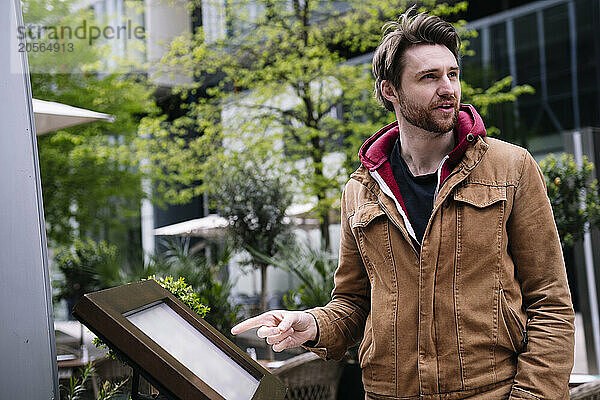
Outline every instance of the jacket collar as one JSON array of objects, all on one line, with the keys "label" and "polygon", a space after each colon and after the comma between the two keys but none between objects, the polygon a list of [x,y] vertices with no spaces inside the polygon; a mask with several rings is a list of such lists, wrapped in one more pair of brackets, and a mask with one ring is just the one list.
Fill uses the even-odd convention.
[{"label": "jacket collar", "polygon": [[[481,159],[488,149],[488,144],[482,139],[478,139],[474,144],[468,147],[465,151],[462,158],[457,165],[462,165],[467,173],[474,168],[481,160]],[[350,177],[356,180],[367,187],[372,193],[377,193],[379,186],[376,181],[372,178],[370,170],[363,164],[357,170],[352,173]],[[378,170],[386,167],[383,164]]]}]

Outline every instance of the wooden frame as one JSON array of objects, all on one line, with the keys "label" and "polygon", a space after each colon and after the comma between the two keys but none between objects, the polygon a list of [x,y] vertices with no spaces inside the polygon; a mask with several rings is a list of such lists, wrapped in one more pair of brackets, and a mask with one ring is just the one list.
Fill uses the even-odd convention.
[{"label": "wooden frame", "polygon": [[286,390],[279,379],[275,377],[187,307],[178,299],[153,280],[147,280],[84,295],[73,308],[73,315],[85,325],[136,369],[165,396],[174,399],[185,400],[190,399],[227,400],[139,329],[123,315],[161,301],[182,318],[254,378],[258,381],[258,387],[250,400],[283,400]]}]

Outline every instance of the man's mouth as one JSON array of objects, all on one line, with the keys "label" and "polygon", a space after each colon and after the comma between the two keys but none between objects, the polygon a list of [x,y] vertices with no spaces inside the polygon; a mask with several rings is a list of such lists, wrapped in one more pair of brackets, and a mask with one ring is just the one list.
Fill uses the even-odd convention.
[{"label": "man's mouth", "polygon": [[442,104],[435,107],[433,108],[444,112],[452,112],[455,110],[456,106],[454,103],[444,103],[446,104]]}]

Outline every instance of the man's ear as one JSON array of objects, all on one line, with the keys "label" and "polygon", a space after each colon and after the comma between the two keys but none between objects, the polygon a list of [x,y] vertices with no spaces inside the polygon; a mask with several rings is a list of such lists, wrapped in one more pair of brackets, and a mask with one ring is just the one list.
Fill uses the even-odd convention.
[{"label": "man's ear", "polygon": [[383,80],[380,85],[381,85],[381,92],[384,98],[393,103],[397,103],[399,102],[399,98],[397,90],[389,80]]}]

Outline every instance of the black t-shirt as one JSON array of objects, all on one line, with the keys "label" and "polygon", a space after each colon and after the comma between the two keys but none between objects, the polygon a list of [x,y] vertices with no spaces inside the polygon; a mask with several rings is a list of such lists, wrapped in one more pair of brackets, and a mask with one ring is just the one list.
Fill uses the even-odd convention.
[{"label": "black t-shirt", "polygon": [[394,177],[396,181],[407,211],[407,216],[414,230],[417,240],[421,243],[428,222],[433,208],[434,195],[437,184],[437,173],[417,176],[413,176],[405,161],[401,156],[399,139],[396,141],[389,159]]}]

